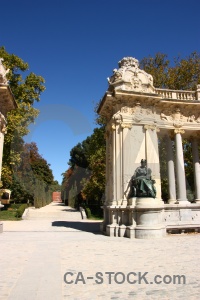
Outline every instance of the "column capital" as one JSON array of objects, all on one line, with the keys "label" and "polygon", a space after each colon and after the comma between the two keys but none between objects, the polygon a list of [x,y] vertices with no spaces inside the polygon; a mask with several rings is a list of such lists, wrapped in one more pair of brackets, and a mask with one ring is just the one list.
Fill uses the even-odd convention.
[{"label": "column capital", "polygon": [[144,124],[144,129],[146,130],[150,130],[148,129],[152,130],[156,130],[156,132],[159,132],[161,130],[156,126],[158,125],[150,124],[146,124],[145,126]]},{"label": "column capital", "polygon": [[174,134],[184,134],[185,132],[186,131],[180,128],[176,128],[175,130],[174,128]]},{"label": "column capital", "polygon": [[121,121],[121,126],[123,129],[126,128],[131,129],[132,127],[132,123],[122,122]]},{"label": "column capital", "polygon": [[113,123],[112,122],[111,128],[112,130],[116,130],[116,125]]}]

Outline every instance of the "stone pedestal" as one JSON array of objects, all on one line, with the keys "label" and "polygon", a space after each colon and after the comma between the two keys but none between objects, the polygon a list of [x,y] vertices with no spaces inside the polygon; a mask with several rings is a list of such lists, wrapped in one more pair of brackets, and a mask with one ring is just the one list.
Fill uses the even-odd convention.
[{"label": "stone pedestal", "polygon": [[163,202],[161,200],[150,198],[138,198],[136,202],[137,224],[135,230],[135,237],[138,238],[142,239],[157,238],[164,237],[165,235],[165,227],[162,222],[162,214],[164,206]]},{"label": "stone pedestal", "polygon": [[135,238],[135,226],[131,225],[132,226],[127,226],[126,233],[127,231],[127,237],[132,239]]},{"label": "stone pedestal", "polygon": [[106,235],[113,237],[116,236],[116,226],[113,224],[109,224],[111,225],[107,225],[106,228]]}]

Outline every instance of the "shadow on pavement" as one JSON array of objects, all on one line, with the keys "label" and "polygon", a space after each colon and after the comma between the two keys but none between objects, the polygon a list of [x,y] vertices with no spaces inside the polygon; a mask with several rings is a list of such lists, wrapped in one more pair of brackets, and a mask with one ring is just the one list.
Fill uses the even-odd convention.
[{"label": "shadow on pavement", "polygon": [[54,206],[61,206],[65,209],[62,209],[62,211],[73,212],[80,212],[78,210],[65,205],[64,203],[58,203],[54,202],[54,204],[53,202]]},{"label": "shadow on pavement", "polygon": [[88,222],[70,221],[54,221],[53,223],[52,221],[52,226],[62,227],[71,228],[82,231],[89,232],[93,233],[100,234],[100,225],[102,222],[103,221],[97,222]]},{"label": "shadow on pavement", "polygon": [[72,212],[76,212],[76,213],[80,211],[72,209],[68,208],[70,209],[67,208],[66,209],[62,209],[62,211]]}]

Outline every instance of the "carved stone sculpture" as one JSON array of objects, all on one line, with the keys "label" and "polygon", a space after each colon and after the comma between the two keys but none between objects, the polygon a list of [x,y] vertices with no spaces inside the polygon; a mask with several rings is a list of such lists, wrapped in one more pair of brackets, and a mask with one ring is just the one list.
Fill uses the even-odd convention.
[{"label": "carved stone sculpture", "polygon": [[0,58],[0,83],[7,84],[8,82],[7,78],[6,77],[6,76],[9,71],[9,69],[6,70],[2,63],[3,59],[4,58]]},{"label": "carved stone sculpture", "polygon": [[139,62],[137,59],[130,57],[125,57],[117,64],[119,65],[119,69],[114,69],[113,71],[113,75],[109,78],[108,79],[109,84],[117,89],[122,90],[130,90],[139,92],[150,93],[155,93],[155,89],[153,86],[153,77],[149,74],[139,68]]}]

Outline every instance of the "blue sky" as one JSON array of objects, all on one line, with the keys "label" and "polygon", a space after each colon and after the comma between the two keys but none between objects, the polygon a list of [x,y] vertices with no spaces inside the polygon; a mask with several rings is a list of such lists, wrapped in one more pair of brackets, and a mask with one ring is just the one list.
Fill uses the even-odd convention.
[{"label": "blue sky", "polygon": [[127,0],[122,1],[116,0],[77,0],[73,1],[63,0],[52,1],[35,0],[1,1],[1,23],[0,46],[5,46],[7,52],[15,54],[28,63],[31,71],[44,77],[46,90],[41,96],[41,101],[35,105],[41,112],[34,126],[31,126],[31,134],[25,138],[27,142],[36,141],[40,153],[50,163],[55,179],[61,183],[62,178],[61,174],[68,168],[69,153],[71,148],[91,134],[95,126],[95,118],[94,107],[104,94],[108,86],[106,78],[112,75],[112,70],[118,67],[118,61],[127,56],[132,56],[140,60],[144,57],[159,52],[165,53],[172,59],[179,54],[184,57],[195,51],[200,52],[200,0],[169,0],[165,1],[159,0],[145,0],[141,1]]}]

